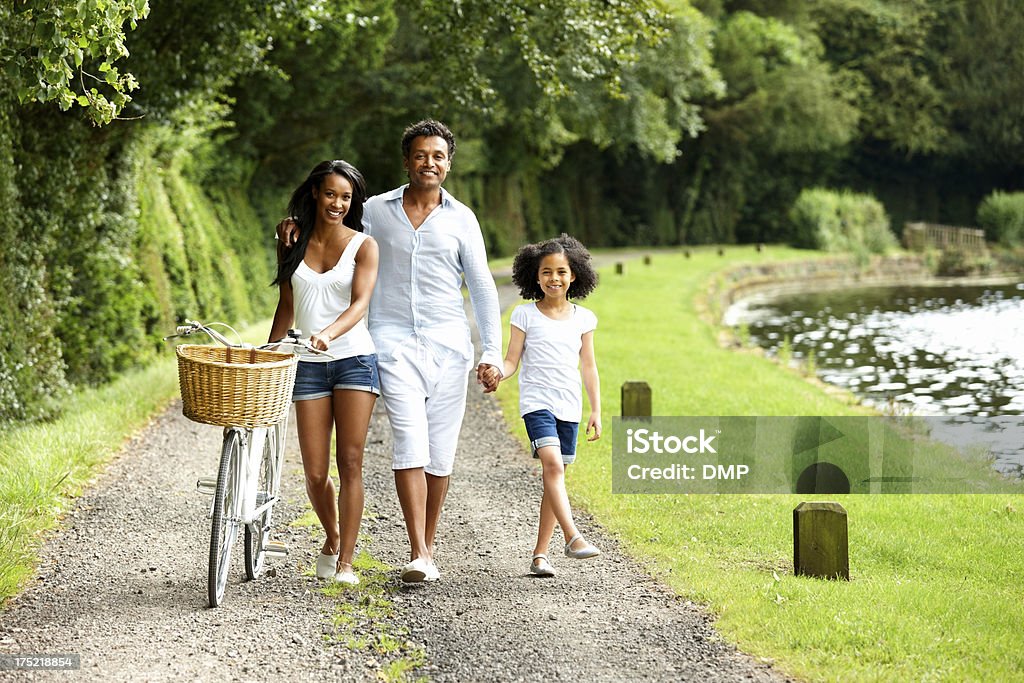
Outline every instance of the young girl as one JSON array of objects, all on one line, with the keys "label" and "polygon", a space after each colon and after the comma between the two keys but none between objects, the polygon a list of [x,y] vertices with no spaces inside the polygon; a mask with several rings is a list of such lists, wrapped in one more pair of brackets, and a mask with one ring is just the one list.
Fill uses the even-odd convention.
[{"label": "young girl", "polygon": [[601,437],[600,390],[593,341],[597,320],[592,312],[569,301],[586,297],[597,285],[597,275],[592,266],[590,254],[578,240],[564,234],[558,238],[522,247],[513,262],[513,281],[523,297],[535,302],[517,306],[511,317],[510,341],[504,363],[503,380],[515,373],[522,357],[523,367],[520,377],[520,410],[536,457],[540,459],[543,469],[543,491],[537,540],[529,571],[536,576],[553,576],[555,571],[546,556],[556,520],[564,533],[566,557],[581,559],[597,556],[601,551],[581,537],[574,523],[564,483],[564,467],[574,461],[579,423],[582,417],[580,373],[591,405],[585,433],[591,442]]},{"label": "young girl", "polygon": [[[378,251],[376,242],[362,232],[363,203],[366,197],[365,182],[360,172],[345,161],[321,161],[294,192],[288,205],[299,231],[296,243],[288,248],[279,243],[277,279],[280,295],[269,339],[281,339],[294,322],[315,348],[326,351],[335,358],[307,353],[299,359],[293,398],[308,496],[327,536],[315,565],[317,577],[354,585],[360,582],[351,565],[364,503],[362,471],[363,452],[371,414],[380,386],[374,345],[364,320],[377,275]],[[336,502],[334,485],[329,473],[331,432],[337,430],[337,462],[341,490]]]}]

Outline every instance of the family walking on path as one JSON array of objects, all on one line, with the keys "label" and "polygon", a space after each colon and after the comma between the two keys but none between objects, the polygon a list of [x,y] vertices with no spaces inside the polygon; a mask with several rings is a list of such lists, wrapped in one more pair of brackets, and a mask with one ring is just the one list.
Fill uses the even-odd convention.
[{"label": "family walking on path", "polygon": [[[521,389],[524,420],[545,474],[538,537],[529,571],[542,577],[555,574],[546,552],[557,520],[565,536],[565,555],[578,560],[597,556],[601,551],[583,539],[574,525],[564,485],[564,467],[574,461],[580,411],[579,360],[592,409],[586,432],[592,441],[601,435],[599,384],[593,346],[595,315],[568,301],[591,293],[597,281],[587,250],[569,236],[525,247],[516,259],[514,279],[524,297],[538,302],[515,311],[507,358],[501,360],[500,308],[476,215],[442,188],[456,148],[454,135],[440,121],[424,120],[407,128],[402,139],[402,156],[409,184],[365,201],[365,183],[359,171],[344,161],[322,161],[293,193],[288,218],[278,225],[280,298],[269,339],[278,339],[295,323],[310,333],[313,345],[332,354],[333,360],[308,354],[300,360],[294,396],[298,432],[308,495],[327,536],[316,562],[316,576],[352,585],[360,583],[351,565],[364,503],[362,465],[367,426],[376,396],[382,394],[392,430],[394,479],[410,545],[410,560],[401,570],[402,581],[413,583],[441,578],[434,556],[435,537],[449,485],[466,405],[467,380],[475,355],[460,289],[465,279],[483,347],[475,378],[490,393],[524,361]],[[335,490],[328,471],[331,427],[336,427],[340,492],[334,506]]]},{"label": "family walking on path", "polygon": [[[513,316],[508,352],[502,361],[498,298],[513,299],[506,286],[496,294],[473,214],[441,189],[455,147],[442,126],[413,136],[403,148],[411,184],[361,203],[365,185],[358,171],[343,161],[319,163],[292,199],[293,224],[279,226],[283,244],[277,280],[282,292],[271,337],[289,324],[305,327],[316,347],[330,351],[332,359],[303,356],[294,399],[302,469],[289,458],[282,481],[280,539],[296,549],[309,541],[309,532],[294,522],[303,515],[303,486],[325,532],[316,575],[354,585],[360,580],[350,564],[361,524],[376,558],[401,556],[401,529],[408,537],[409,562],[401,569],[402,582],[384,582],[388,610],[363,620],[334,611],[357,604],[319,592],[304,575],[305,561],[278,563],[257,582],[236,581],[231,600],[216,609],[205,608],[205,511],[190,494],[197,474],[208,470],[218,428],[187,421],[177,403],[131,441],[69,512],[60,531],[43,546],[36,581],[0,615],[0,653],[75,653],[89,680],[376,680],[386,677],[390,654],[354,645],[378,631],[423,653],[413,672],[432,681],[585,680],[721,681],[780,680],[767,663],[755,661],[721,642],[703,611],[667,591],[590,523],[592,543],[581,539],[564,493],[564,465],[572,461],[581,408],[578,365],[592,406],[584,429],[594,439],[601,433],[598,379],[593,350],[594,315],[571,301],[590,293],[597,279],[582,244],[564,237],[525,247],[516,259],[514,281],[526,303]],[[537,523],[537,482],[490,392],[519,365],[523,414],[542,468],[543,496]],[[562,528],[569,557],[605,556],[602,562],[584,563],[568,580],[554,574],[546,551],[556,521]],[[483,347],[475,377],[485,390],[468,392],[474,352],[458,283],[466,273]],[[463,452],[441,539],[436,534],[456,450]],[[440,575],[434,560],[437,547],[459,580],[434,582],[426,595],[415,585]],[[339,505],[328,472],[331,429],[338,430]],[[533,561],[525,564],[524,538],[537,529]],[[35,674],[0,670],[0,680],[30,680]],[[362,521],[365,485],[370,512]],[[369,305],[369,326],[360,322]]]}]

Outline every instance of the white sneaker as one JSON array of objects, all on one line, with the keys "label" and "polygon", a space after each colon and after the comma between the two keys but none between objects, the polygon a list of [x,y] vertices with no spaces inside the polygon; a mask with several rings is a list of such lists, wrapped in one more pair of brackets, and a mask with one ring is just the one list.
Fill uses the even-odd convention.
[{"label": "white sneaker", "polygon": [[426,574],[424,581],[428,582],[440,580],[441,574],[435,563],[431,562],[427,567]]},{"label": "white sneaker", "polygon": [[331,579],[337,572],[337,563],[340,555],[326,555],[322,553],[318,557],[316,563],[316,576],[321,579]]},{"label": "white sneaker", "polygon": [[334,576],[334,581],[340,583],[355,586],[361,582],[359,578],[353,571],[345,571],[343,572],[337,572]]},{"label": "white sneaker", "polygon": [[401,572],[401,581],[408,583],[418,583],[424,581],[427,577],[430,565],[424,558],[417,558],[404,566]]}]

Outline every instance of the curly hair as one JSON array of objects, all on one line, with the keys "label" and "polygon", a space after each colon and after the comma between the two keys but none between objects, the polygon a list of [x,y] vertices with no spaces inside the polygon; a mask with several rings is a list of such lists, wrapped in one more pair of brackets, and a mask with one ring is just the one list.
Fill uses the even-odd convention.
[{"label": "curly hair", "polygon": [[582,299],[591,294],[598,284],[598,276],[593,266],[590,253],[580,241],[562,232],[560,237],[522,247],[514,258],[512,278],[513,282],[519,289],[521,296],[528,300],[540,300],[544,298],[544,294],[538,282],[538,277],[541,261],[548,255],[559,253],[565,254],[571,271],[575,278],[566,292],[567,298]]},{"label": "curly hair", "polygon": [[413,140],[419,136],[432,137],[441,137],[447,142],[449,160],[454,157],[456,142],[453,134],[445,124],[432,119],[426,119],[411,125],[405,129],[401,142],[403,158],[408,158]]},{"label": "curly hair", "polygon": [[312,188],[322,188],[323,181],[329,174],[336,174],[347,180],[352,187],[352,198],[350,206],[343,219],[343,224],[354,230],[362,232],[363,205],[367,197],[367,193],[365,179],[359,170],[344,160],[322,161],[314,167],[300,186],[292,193],[288,207],[288,215],[292,217],[299,230],[298,238],[294,245],[280,251],[277,276],[271,286],[290,281],[293,273],[304,258],[306,249],[315,224],[317,207],[316,200],[312,194]]}]

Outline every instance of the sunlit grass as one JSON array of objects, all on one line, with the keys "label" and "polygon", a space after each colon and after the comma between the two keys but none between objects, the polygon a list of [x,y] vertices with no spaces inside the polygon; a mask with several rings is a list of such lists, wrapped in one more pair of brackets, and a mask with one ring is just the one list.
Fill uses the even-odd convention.
[{"label": "sunlit grass", "polygon": [[[707,605],[725,637],[749,653],[773,659],[785,672],[814,680],[1024,680],[1024,610],[1020,610],[1024,569],[1024,501],[1020,495],[912,495],[830,496],[848,510],[851,582],[835,582],[793,576],[792,511],[807,495],[627,495],[611,493],[611,419],[619,413],[621,384],[640,379],[651,385],[654,415],[858,415],[866,412],[838,394],[830,395],[798,373],[757,355],[723,348],[717,343],[718,330],[698,314],[707,285],[722,268],[739,261],[809,256],[805,253],[770,248],[764,253],[698,250],[691,257],[659,255],[649,267],[633,262],[623,276],[604,268],[598,291],[582,304],[594,309],[600,321],[595,339],[601,378],[605,438],[593,444],[581,442],[578,460],[566,477],[573,503],[586,508],[660,579],[681,595]],[[526,439],[517,408],[516,381],[504,383],[498,394],[514,432]]]}]

